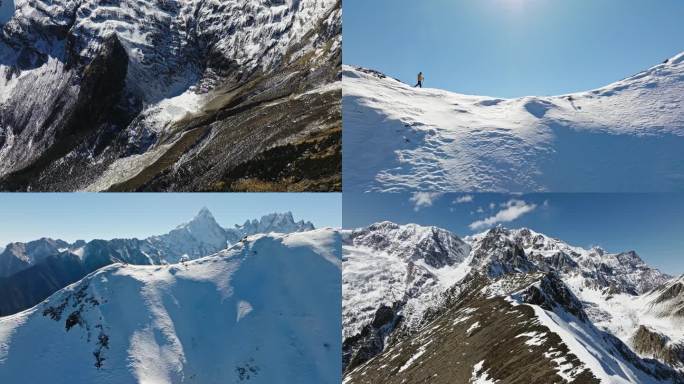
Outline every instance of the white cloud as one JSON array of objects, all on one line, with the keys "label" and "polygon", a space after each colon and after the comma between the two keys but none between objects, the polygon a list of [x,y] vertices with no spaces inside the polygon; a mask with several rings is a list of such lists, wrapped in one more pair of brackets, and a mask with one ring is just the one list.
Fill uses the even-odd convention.
[{"label": "white cloud", "polygon": [[496,204],[492,202],[492,203],[489,204],[489,208],[490,210],[494,210],[496,208]]},{"label": "white cloud", "polygon": [[454,203],[458,204],[467,203],[473,202],[474,198],[472,195],[465,195],[458,197],[455,201],[454,199]]},{"label": "white cloud", "polygon": [[481,220],[477,220],[468,226],[473,230],[489,227],[499,223],[509,222],[513,221],[526,214],[536,209],[537,205],[524,202],[523,200],[512,199],[507,202],[500,204],[503,208],[494,215]]},{"label": "white cloud", "polygon": [[432,206],[434,201],[435,201],[442,196],[442,193],[432,192],[415,192],[410,199],[411,202],[414,203],[414,210],[418,211],[422,208]]}]

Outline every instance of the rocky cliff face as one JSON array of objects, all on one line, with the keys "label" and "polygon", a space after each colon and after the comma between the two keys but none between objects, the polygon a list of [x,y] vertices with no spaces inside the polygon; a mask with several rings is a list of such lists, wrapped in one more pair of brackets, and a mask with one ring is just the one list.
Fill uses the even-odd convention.
[{"label": "rocky cliff face", "polygon": [[[528,229],[509,230],[499,227],[462,240],[445,230],[413,225],[402,226],[387,222],[348,232],[343,248],[343,359],[346,383],[490,382],[537,383],[559,382],[584,383],[606,382],[633,383],[649,382],[678,383],[683,381],[681,353],[682,337],[676,312],[679,304],[679,281],[650,267],[634,252],[610,253],[599,248],[582,249]],[[441,239],[449,239],[452,244],[464,243],[464,247],[444,247]],[[411,280],[415,268],[424,269],[421,279]],[[451,260],[429,266],[426,259]],[[416,248],[434,250],[414,257]],[[414,236],[433,233],[440,236]]]},{"label": "rocky cliff face", "polygon": [[59,253],[61,249],[65,249],[70,246],[67,242],[60,240],[56,240],[45,238],[25,243],[10,243],[0,254],[0,277],[7,277],[29,267],[34,264],[40,262],[50,256]]},{"label": "rocky cliff face", "polygon": [[[15,15],[0,29],[0,187],[6,190],[147,190],[298,189],[325,190],[338,189],[341,163],[339,137],[340,121],[338,81],[341,63],[341,3],[329,0],[281,1],[173,1],[83,0],[37,1],[19,0]],[[260,163],[272,165],[262,173],[253,168]]]}]

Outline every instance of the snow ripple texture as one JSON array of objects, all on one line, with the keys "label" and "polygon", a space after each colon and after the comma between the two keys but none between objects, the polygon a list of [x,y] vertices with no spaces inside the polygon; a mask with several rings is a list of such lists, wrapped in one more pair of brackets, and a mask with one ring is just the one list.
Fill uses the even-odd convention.
[{"label": "snow ripple texture", "polygon": [[417,89],[375,71],[351,66],[343,66],[343,115],[345,131],[344,183],[347,190],[366,191],[485,191],[518,192],[545,191],[566,192],[681,191],[684,187],[684,52],[665,62],[628,78],[598,89],[560,96],[505,99],[466,95],[435,89]]}]

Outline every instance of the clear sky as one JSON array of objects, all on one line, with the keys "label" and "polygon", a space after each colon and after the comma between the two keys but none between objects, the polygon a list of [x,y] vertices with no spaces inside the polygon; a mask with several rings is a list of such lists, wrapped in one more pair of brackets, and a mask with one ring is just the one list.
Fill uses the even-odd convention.
[{"label": "clear sky", "polygon": [[425,72],[425,86],[446,89],[461,93],[501,97],[514,97],[530,95],[554,95],[597,88],[631,75],[657,64],[684,50],[684,1],[678,0],[460,0],[345,0],[343,16],[343,63],[376,69],[413,85],[419,71]]},{"label": "clear sky", "polygon": [[0,0],[0,24],[4,23],[10,19],[14,13],[14,0]]},{"label": "clear sky", "polygon": [[479,194],[449,194],[443,195],[415,194],[357,194],[345,192],[343,199],[344,211],[343,224],[345,228],[363,227],[375,222],[387,220],[403,224],[412,223],[442,227],[462,236],[478,233],[498,224],[508,228],[526,227],[562,240],[570,244],[587,248],[596,245],[612,252],[634,250],[649,264],[673,275],[684,274],[684,194],[539,194],[523,195]]},{"label": "clear sky", "polygon": [[33,240],[42,237],[60,238],[66,241],[136,237],[141,238],[165,233],[179,225],[192,219],[202,207],[207,207],[221,226],[230,227],[269,213],[292,211],[295,220],[308,220],[318,227],[341,226],[341,193],[193,193],[124,193],[120,194],[70,193],[42,194],[38,193],[0,193],[0,248],[11,242]]}]

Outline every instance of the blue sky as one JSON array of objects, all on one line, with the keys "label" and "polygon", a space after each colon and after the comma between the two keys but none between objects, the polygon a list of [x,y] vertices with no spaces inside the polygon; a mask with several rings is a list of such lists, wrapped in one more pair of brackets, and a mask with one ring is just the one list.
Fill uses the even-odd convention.
[{"label": "blue sky", "polygon": [[14,1],[12,0],[0,0],[0,24],[4,23],[8,20],[10,19],[14,12]]},{"label": "blue sky", "polygon": [[295,219],[312,221],[317,227],[332,226],[341,227],[341,193],[219,193],[215,194],[195,193],[188,194],[176,193],[124,193],[120,194],[68,193],[45,194],[35,193],[0,193],[0,247],[10,242],[33,240],[42,237],[60,238],[69,241],[80,239],[89,240],[96,238],[104,239],[137,237],[141,238],[165,233],[182,223],[191,220],[201,208],[206,206],[213,214],[219,224],[225,227],[241,224],[248,219],[259,218],[267,213],[291,211]]},{"label": "blue sky", "polygon": [[684,13],[684,0],[574,0],[570,1],[542,0],[345,0],[343,16],[343,59],[345,63],[373,68],[414,85],[418,71],[424,71],[426,78],[425,86],[441,88],[463,93],[501,97],[513,97],[529,95],[553,95],[591,89],[611,83],[650,67],[684,50],[684,30],[681,26]]},{"label": "blue sky", "polygon": [[684,194],[536,194],[524,195],[480,194],[358,194],[345,192],[343,199],[344,211],[343,224],[344,228],[354,228],[385,220],[401,223],[417,223],[423,225],[432,225],[448,229],[461,236],[482,232],[494,225],[500,224],[509,228],[527,227],[565,241],[572,245],[587,247],[598,245],[611,252],[634,250],[648,263],[667,273],[676,275],[684,273]]}]

